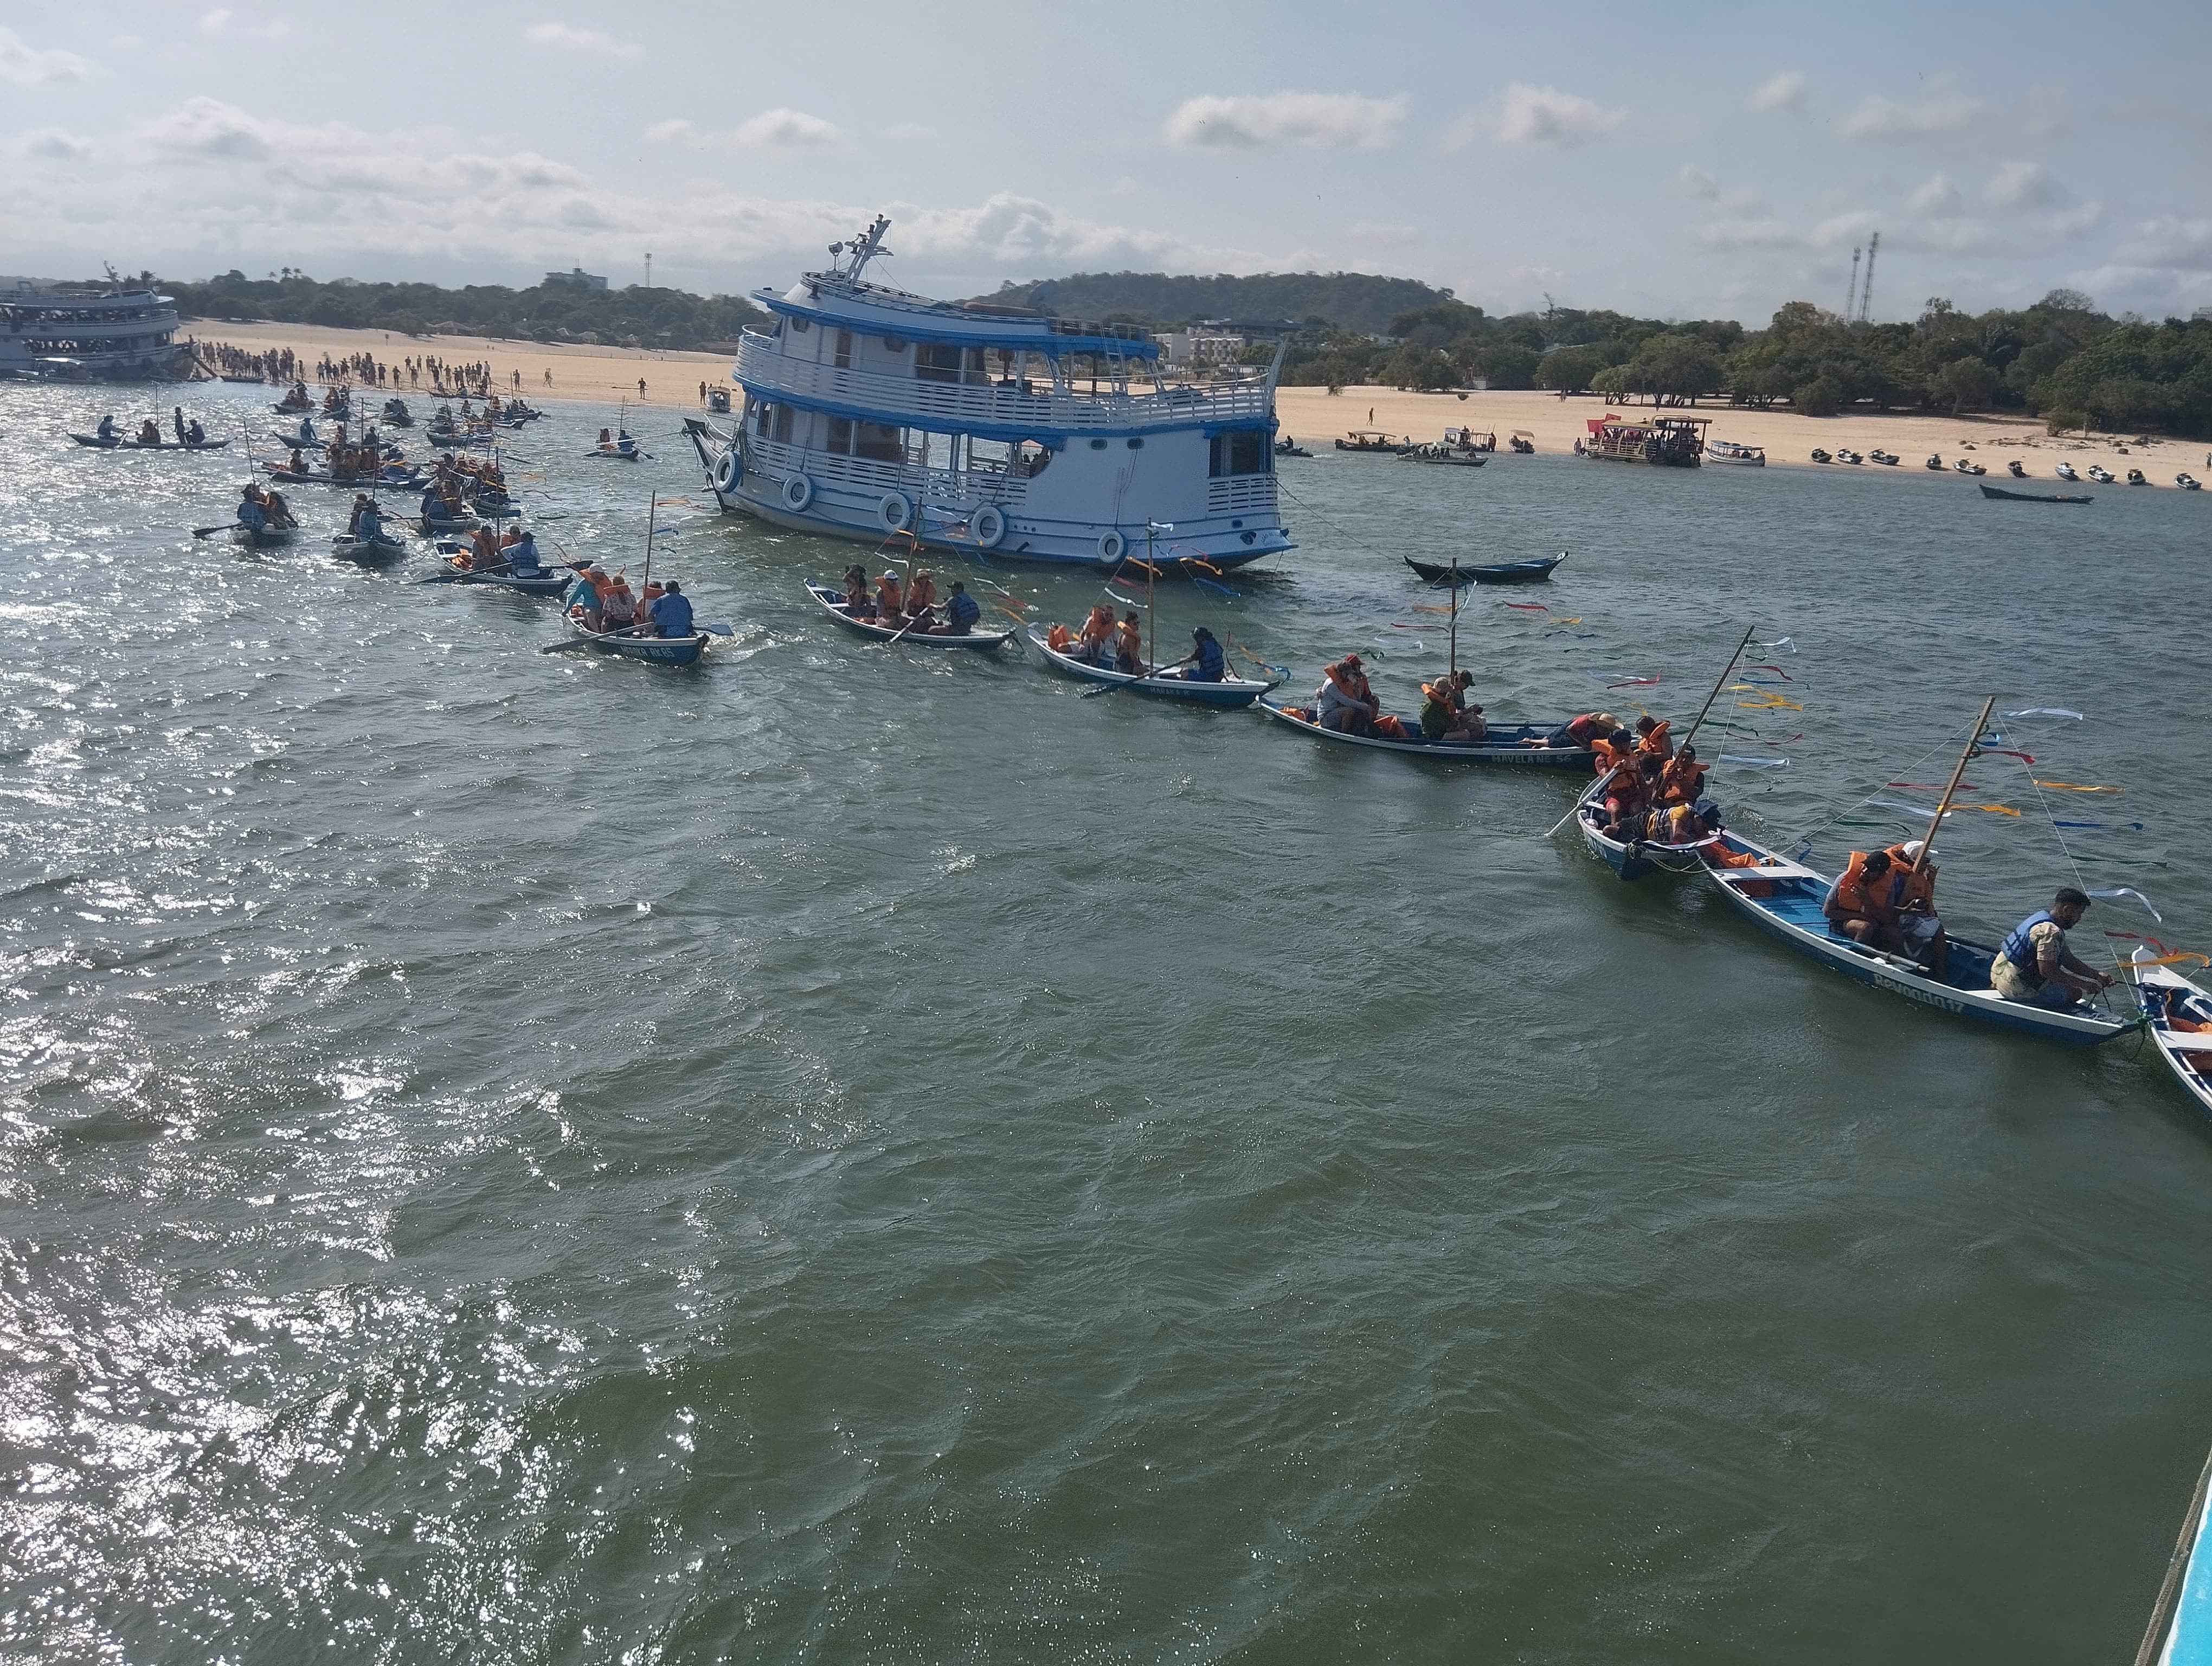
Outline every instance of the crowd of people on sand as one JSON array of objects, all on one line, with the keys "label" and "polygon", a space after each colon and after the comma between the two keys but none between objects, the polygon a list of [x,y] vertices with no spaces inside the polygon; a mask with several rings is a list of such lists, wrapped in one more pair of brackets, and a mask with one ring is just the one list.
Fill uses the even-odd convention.
[{"label": "crowd of people on sand", "polygon": [[1187,681],[1222,682],[1227,676],[1226,653],[1206,626],[1193,629],[1194,648],[1182,659],[1163,666],[1148,664],[1144,650],[1144,635],[1139,612],[1131,608],[1117,624],[1110,606],[1097,603],[1078,629],[1054,622],[1047,630],[1046,643],[1053,652],[1082,664],[1128,677],[1179,678]]},{"label": "crowd of people on sand", "polygon": [[576,566],[577,577],[564,597],[564,607],[586,629],[595,635],[619,633],[673,639],[689,638],[696,634],[691,605],[675,578],[657,583],[647,579],[641,593],[631,592],[624,569],[611,574],[595,562],[586,561]]},{"label": "crowd of people on sand", "polygon": [[915,568],[904,583],[896,571],[885,570],[871,594],[865,568],[856,562],[844,570],[842,605],[848,617],[889,629],[921,635],[964,635],[971,633],[981,618],[981,606],[967,593],[963,581],[955,580],[940,603],[933,578],[926,569]]},{"label": "crowd of people on sand", "polygon": [[[453,363],[434,356],[404,356],[396,362],[381,361],[367,352],[319,357],[312,365],[291,349],[246,350],[225,342],[191,342],[198,362],[219,374],[258,376],[271,383],[301,382],[310,378],[326,383],[356,382],[368,388],[428,388],[434,396],[487,398],[495,387],[506,386],[519,392],[524,382],[519,368],[501,376],[487,361]],[[544,371],[544,386],[553,386],[553,374],[549,368]],[[644,383],[640,381],[640,397],[644,398]]]}]

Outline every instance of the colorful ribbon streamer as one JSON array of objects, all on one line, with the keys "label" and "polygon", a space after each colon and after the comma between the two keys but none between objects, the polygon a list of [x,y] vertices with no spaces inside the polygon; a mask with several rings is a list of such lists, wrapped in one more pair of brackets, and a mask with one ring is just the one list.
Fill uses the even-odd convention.
[{"label": "colorful ribbon streamer", "polygon": [[2089,890],[2085,894],[2094,898],[2117,899],[2123,897],[2133,898],[2141,903],[2155,921],[2163,923],[2163,915],[2145,894],[2130,887],[2119,886],[2103,889]]}]

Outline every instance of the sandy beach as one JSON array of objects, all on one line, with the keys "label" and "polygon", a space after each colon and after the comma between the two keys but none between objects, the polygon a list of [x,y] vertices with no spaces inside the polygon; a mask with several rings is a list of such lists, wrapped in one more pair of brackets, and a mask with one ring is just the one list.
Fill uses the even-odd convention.
[{"label": "sandy beach", "polygon": [[[2132,435],[2051,438],[2039,421],[2012,415],[1851,414],[1822,419],[1711,403],[1678,414],[1711,418],[1710,437],[1765,448],[1770,466],[1813,467],[1811,450],[1893,451],[1902,460],[1894,469],[1868,463],[1860,471],[1875,474],[1922,473],[1931,453],[1949,463],[1965,454],[1984,464],[1993,483],[2008,477],[2005,463],[2017,457],[2032,478],[2055,483],[2054,465],[2063,459],[2082,473],[2099,463],[2118,477],[2110,489],[2121,489],[2128,468],[2141,467],[2152,486],[2172,490],[2179,471],[2212,479],[2212,448],[2196,441],[2157,439],[2138,447]],[[701,405],[700,388],[728,386],[730,362],[726,355],[438,335],[416,337],[380,331],[197,319],[185,325],[190,337],[257,351],[289,348],[308,362],[366,352],[385,363],[427,356],[453,362],[488,362],[502,392],[520,371],[522,394],[532,401],[629,402],[690,410]],[[1348,386],[1334,396],[1322,387],[1291,386],[1278,391],[1280,429],[1316,450],[1353,428],[1376,428],[1422,441],[1439,440],[1445,428],[1463,425],[1498,434],[1501,449],[1513,429],[1528,430],[1540,454],[1568,453],[1589,420],[1611,410],[1649,415],[1648,405],[1608,406],[1594,397],[1562,398],[1540,391],[1425,394],[1376,386]]]},{"label": "sandy beach", "polygon": [[[1926,414],[1850,414],[1825,419],[1709,404],[1662,413],[1711,418],[1708,437],[1765,448],[1770,466],[1818,467],[1808,458],[1812,449],[1893,452],[1902,459],[1894,468],[1867,463],[1855,471],[1886,475],[1923,472],[1925,458],[1940,454],[1947,466],[1961,455],[1982,463],[1992,484],[2008,477],[2006,462],[2017,457],[2031,477],[2057,484],[2053,466],[2063,459],[2083,474],[2098,463],[2118,477],[2109,489],[2085,482],[2087,490],[2121,490],[2129,467],[2140,467],[2151,485],[2172,489],[2179,471],[2212,479],[2203,442],[2154,438],[2148,447],[2136,446],[2133,435],[2051,438],[2039,421],[2014,415],[1948,416]],[[1448,426],[1495,432],[1502,452],[1512,429],[1528,430],[1540,454],[1568,453],[1589,420],[1607,413],[1650,416],[1649,405],[1607,405],[1593,396],[1565,398],[1539,391],[1473,392],[1465,397],[1350,386],[1334,397],[1321,387],[1286,387],[1278,392],[1278,415],[1282,431],[1316,451],[1353,428],[1371,427],[1422,441],[1437,441]]]}]

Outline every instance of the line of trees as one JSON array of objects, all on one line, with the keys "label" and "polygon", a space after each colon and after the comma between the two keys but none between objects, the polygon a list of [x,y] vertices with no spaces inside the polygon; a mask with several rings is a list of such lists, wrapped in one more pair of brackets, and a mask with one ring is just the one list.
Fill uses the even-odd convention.
[{"label": "line of trees", "polygon": [[[1394,316],[1382,339],[1343,330],[1316,317],[1291,340],[1284,380],[1297,385],[1377,384],[1425,390],[1464,386],[1480,377],[1493,388],[1540,388],[1674,405],[1717,398],[1754,408],[1784,404],[1810,416],[1830,416],[1851,408],[2013,411],[2041,416],[2053,429],[2160,428],[2190,435],[2212,435],[2212,319],[2111,318],[2076,291],[2057,289],[2030,307],[1967,314],[1938,296],[1912,324],[1853,324],[1805,301],[1784,305],[1764,330],[1748,331],[1732,320],[1674,322],[1561,307],[1496,319],[1453,298]],[[1247,356],[1262,363],[1271,350],[1255,345]]]},{"label": "line of trees", "polygon": [[321,282],[288,268],[269,279],[250,279],[236,270],[200,283],[164,284],[187,318],[264,320],[339,328],[370,328],[417,336],[437,332],[552,342],[581,341],[649,349],[705,350],[732,343],[744,327],[769,327],[769,315],[741,296],[701,296],[672,288],[597,289],[571,282],[554,280],[525,290],[484,285],[451,289],[428,284]]}]

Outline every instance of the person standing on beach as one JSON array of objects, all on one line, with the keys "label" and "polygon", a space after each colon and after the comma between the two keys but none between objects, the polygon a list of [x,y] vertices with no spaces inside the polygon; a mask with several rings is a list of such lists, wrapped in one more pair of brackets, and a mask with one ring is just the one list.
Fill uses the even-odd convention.
[{"label": "person standing on beach", "polygon": [[641,400],[644,400],[647,396],[647,384],[645,379],[640,378],[637,385]]}]

